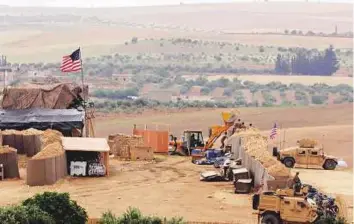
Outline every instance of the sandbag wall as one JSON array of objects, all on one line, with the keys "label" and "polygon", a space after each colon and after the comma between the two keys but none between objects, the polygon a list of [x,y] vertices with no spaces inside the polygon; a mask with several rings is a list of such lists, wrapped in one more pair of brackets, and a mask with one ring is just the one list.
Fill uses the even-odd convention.
[{"label": "sandbag wall", "polygon": [[7,145],[16,149],[17,149],[17,154],[24,154],[28,156],[29,157],[31,157],[38,153],[41,149],[40,136],[43,132],[35,129],[29,129],[27,130],[22,131],[12,130],[6,130],[2,131],[1,136],[2,134],[2,145]]},{"label": "sandbag wall", "polygon": [[259,131],[253,130],[245,130],[240,132],[236,133],[229,139],[228,144],[230,144],[233,155],[235,159],[242,158],[242,163],[252,174],[254,178],[254,184],[258,185],[263,181],[266,189],[273,190],[277,188],[286,186],[286,182],[290,175],[290,170],[282,164],[268,152],[267,147],[268,145],[267,138],[261,135]]},{"label": "sandbag wall", "polygon": [[6,146],[0,146],[0,164],[4,165],[3,166],[4,172],[4,178],[19,178],[20,176],[19,174],[18,161],[16,149]]},{"label": "sandbag wall", "polygon": [[132,135],[132,136],[121,134],[116,134],[114,135],[110,135],[108,139],[108,143],[110,147],[110,152],[121,159],[136,160],[152,160],[154,157],[153,151],[154,152],[153,148],[149,146],[146,146],[144,142],[144,138],[141,136]]},{"label": "sandbag wall", "polygon": [[66,156],[61,141],[62,133],[52,130],[46,130],[41,137],[41,151],[29,160],[27,166],[27,184],[30,186],[36,186],[49,185],[54,184],[58,180],[66,176],[67,175],[67,171]]},{"label": "sandbag wall", "polygon": [[131,159],[130,148],[137,146],[144,146],[144,141],[142,136],[137,136],[133,135],[133,136],[122,134],[115,134],[113,135],[109,135],[108,139],[108,143],[110,147],[110,152],[114,155],[122,159]]}]

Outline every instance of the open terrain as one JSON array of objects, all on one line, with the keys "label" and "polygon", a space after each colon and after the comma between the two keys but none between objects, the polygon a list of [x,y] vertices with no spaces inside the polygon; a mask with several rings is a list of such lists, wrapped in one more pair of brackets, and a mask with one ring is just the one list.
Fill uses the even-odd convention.
[{"label": "open terrain", "polygon": [[[119,214],[125,211],[127,207],[132,206],[140,208],[145,214],[155,214],[168,217],[177,216],[182,216],[189,221],[210,221],[248,223],[256,223],[256,218],[251,207],[251,199],[249,195],[234,195],[232,184],[227,182],[213,183],[199,182],[199,173],[205,170],[213,170],[213,167],[195,165],[190,162],[190,158],[157,156],[159,162],[155,163],[143,162],[127,162],[111,160],[110,164],[111,176],[100,178],[66,178],[52,186],[32,187],[25,185],[25,170],[22,163],[21,173],[22,179],[18,181],[13,180],[0,182],[0,206],[18,202],[36,193],[48,190],[62,192],[69,192],[73,199],[87,209],[90,217],[99,217],[102,212],[109,210]],[[350,221],[352,217],[351,209],[353,204],[352,166],[353,162],[352,135],[352,116],[353,104],[344,105],[298,108],[241,108],[241,119],[252,123],[267,135],[274,122],[277,121],[283,128],[279,130],[280,136],[283,136],[283,130],[286,130],[286,146],[290,145],[300,138],[306,137],[315,138],[323,142],[327,153],[344,158],[350,167],[345,170],[326,171],[300,169],[301,178],[304,183],[309,183],[332,195],[338,195],[343,199],[344,205],[343,209]],[[206,133],[208,126],[221,123],[221,109],[194,111],[190,109],[188,111],[176,113],[148,112],[141,116],[101,115],[96,118],[96,129],[98,136],[105,137],[109,134],[121,132],[130,134],[134,123],[141,125],[148,124],[148,128],[156,128],[155,124],[160,124],[159,128],[163,129],[165,124],[170,124],[171,132],[177,134],[184,129],[190,128],[201,129]],[[334,183],[328,184],[328,178]]]},{"label": "open terrain", "polygon": [[[250,195],[234,195],[232,184],[227,182],[211,183],[199,182],[200,171],[213,170],[213,167],[195,165],[190,162],[190,158],[157,156],[158,162],[153,163],[145,162],[125,162],[112,159],[110,163],[110,176],[101,178],[72,178],[68,177],[52,186],[28,187],[25,183],[26,175],[25,164],[21,162],[21,180],[11,180],[0,182],[0,206],[17,203],[39,192],[48,191],[69,192],[72,198],[86,209],[90,217],[97,218],[105,211],[110,210],[117,214],[124,212],[129,206],[137,207],[147,214],[153,214],[170,217],[175,216],[182,216],[189,221],[210,221],[248,223],[256,223],[256,217],[252,212]],[[283,136],[283,130],[286,129],[286,146],[290,145],[300,138],[305,137],[316,138],[324,144],[327,153],[344,158],[350,167],[345,170],[326,171],[318,170],[300,170],[303,183],[310,183],[332,195],[340,195],[344,202],[344,210],[350,220],[352,216],[350,210],[353,203],[352,198],[353,193],[352,178],[352,151],[353,104],[331,106],[286,108],[240,108],[241,119],[248,123],[251,122],[267,134],[275,121],[283,128],[279,130],[280,136]],[[206,133],[208,126],[221,123],[221,109],[194,111],[188,108],[188,111],[176,113],[150,112],[136,116],[108,114],[104,116],[100,113],[96,120],[96,132],[99,137],[105,137],[109,134],[121,132],[130,134],[134,123],[141,127],[145,124],[154,129],[156,124],[160,124],[159,128],[169,124],[172,133],[177,134],[188,128],[201,129]],[[334,184],[328,184],[328,179],[332,180]]]},{"label": "open terrain", "polygon": [[[114,53],[116,48],[124,48],[124,43],[134,37],[141,39],[154,38],[158,40],[162,38],[187,38],[221,42],[240,43],[252,46],[300,47],[324,49],[331,44],[340,49],[352,49],[352,39],[340,37],[302,36],[309,31],[328,34],[335,32],[336,25],[338,34],[352,31],[352,8],[350,4],[304,3],[259,2],[253,3],[207,4],[193,5],[143,7],[125,8],[108,8],[86,9],[64,8],[16,8],[6,7],[0,8],[0,15],[6,15],[0,28],[0,47],[12,62],[57,62],[63,54],[66,54],[74,48],[81,46],[83,50],[83,57],[88,57]],[[285,30],[292,31],[292,30],[301,31],[301,35],[284,35]],[[153,51],[161,47],[151,44],[149,48]]]},{"label": "open terrain", "polygon": [[[120,162],[115,160],[111,160],[110,164],[111,173],[109,177],[97,178],[67,178],[59,182],[52,186],[36,187],[29,187],[25,184],[25,180],[0,182],[0,206],[17,203],[39,192],[48,191],[69,192],[71,197],[87,210],[90,217],[95,218],[99,217],[104,212],[110,210],[117,214],[121,214],[130,206],[139,208],[143,213],[169,217],[177,216],[181,216],[190,221],[210,221],[246,223],[256,223],[256,216],[252,214],[251,198],[247,195],[235,195],[233,192],[233,185],[227,182],[217,183],[206,183],[198,181],[200,172],[208,168],[201,166],[197,166],[191,163],[189,158],[181,157],[171,157],[166,160],[155,164],[143,162]],[[25,178],[25,172],[22,168],[22,178]],[[214,170],[210,166],[209,169]]]}]

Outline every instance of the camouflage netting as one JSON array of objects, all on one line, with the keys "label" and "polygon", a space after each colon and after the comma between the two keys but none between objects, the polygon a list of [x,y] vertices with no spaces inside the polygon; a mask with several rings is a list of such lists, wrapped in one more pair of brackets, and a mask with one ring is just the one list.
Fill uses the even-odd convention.
[{"label": "camouflage netting", "polygon": [[242,141],[241,142],[241,146],[246,151],[244,152],[251,156],[262,164],[269,174],[276,178],[277,177],[288,177],[290,174],[290,170],[287,168],[279,161],[274,157],[271,154],[268,150],[268,145],[267,138],[261,135],[259,130],[255,128],[250,128],[244,129],[238,131],[235,135],[241,137]]},{"label": "camouflage netting", "polygon": [[17,87],[5,88],[4,91],[2,103],[2,109],[25,109],[36,108],[59,109],[68,109],[75,102],[80,99],[84,99],[87,91],[85,87],[84,95],[82,92],[82,88],[71,84],[57,84],[55,85],[40,86],[26,87]]}]

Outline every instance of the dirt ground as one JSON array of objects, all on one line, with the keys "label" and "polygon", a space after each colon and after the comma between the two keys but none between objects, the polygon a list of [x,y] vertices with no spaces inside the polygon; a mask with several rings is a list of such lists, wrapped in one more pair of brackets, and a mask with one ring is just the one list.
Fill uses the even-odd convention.
[{"label": "dirt ground", "polygon": [[[106,137],[110,134],[119,132],[124,133],[131,134],[133,126],[136,123],[138,128],[143,128],[146,123],[149,129],[153,129],[157,128],[163,130],[170,129],[173,134],[178,135],[182,133],[184,129],[193,128],[201,129],[206,134],[209,126],[223,124],[221,116],[221,112],[231,110],[226,108],[224,109],[189,109],[181,112],[161,111],[148,111],[140,115],[125,115],[103,114],[97,116],[95,123],[97,136],[102,137]],[[353,104],[343,104],[341,105],[336,105],[312,107],[289,107],[279,108],[275,107],[271,108],[239,108],[241,119],[248,124],[252,122],[254,126],[262,130],[267,130],[271,129],[276,121],[282,128],[309,127],[333,125],[353,125]]]},{"label": "dirt ground", "polygon": [[[20,158],[21,175],[22,179],[18,181],[13,180],[0,182],[0,206],[19,202],[39,192],[48,191],[69,192],[71,196],[87,209],[90,217],[97,218],[105,211],[110,210],[118,215],[123,212],[130,206],[137,207],[147,214],[155,214],[168,217],[177,216],[182,216],[189,221],[216,221],[223,222],[256,223],[256,218],[251,207],[251,195],[234,195],[232,184],[227,182],[211,183],[206,183],[199,180],[200,173],[205,170],[214,170],[212,166],[198,166],[191,163],[189,159],[181,157],[168,157],[158,156],[159,162],[155,163],[141,162],[123,162],[111,159],[110,166],[111,176],[101,178],[66,178],[52,186],[34,187],[28,187],[25,183],[25,168],[26,158]],[[285,129],[286,137],[285,146],[290,146],[302,137],[308,137],[315,138],[324,144],[326,152],[335,156],[342,157],[350,167],[345,170],[326,171],[320,170],[300,170],[302,181],[313,185],[330,194],[341,196],[345,203],[345,209],[350,221],[353,216],[352,210],[353,202],[353,175],[352,171],[353,161],[352,139],[353,133],[353,104],[344,105],[326,106],[306,108],[241,108],[241,120],[252,123],[267,135],[275,121],[283,126],[279,132],[282,137]],[[190,109],[180,113],[160,112],[147,112],[140,116],[112,115],[98,116],[96,120],[96,132],[98,136],[105,137],[112,133],[131,133],[133,124],[138,124],[141,128],[145,123],[150,128],[156,128],[157,123],[159,129],[168,128],[169,124],[172,133],[179,134],[183,130],[189,128],[199,128],[206,133],[207,127],[216,124],[221,124],[221,113],[223,109],[195,111]]]},{"label": "dirt ground", "polygon": [[[191,163],[190,159],[182,157],[172,157],[166,158],[159,156],[162,161],[155,164],[147,162],[123,162],[115,160],[111,160],[110,171],[111,173],[109,177],[97,178],[67,178],[59,182],[52,186],[36,187],[28,187],[23,179],[19,181],[8,181],[0,182],[0,206],[7,205],[11,203],[17,203],[39,192],[48,191],[69,192],[72,198],[87,209],[90,217],[97,218],[104,212],[110,210],[117,214],[121,214],[130,206],[136,207],[146,214],[155,214],[168,217],[181,216],[190,221],[211,221],[249,223],[255,223],[256,216],[252,214],[250,195],[235,195],[233,192],[233,185],[229,182],[210,183],[199,181],[200,172],[209,169],[213,170],[213,167],[198,166]],[[21,169],[22,178],[25,178],[25,170]]]}]

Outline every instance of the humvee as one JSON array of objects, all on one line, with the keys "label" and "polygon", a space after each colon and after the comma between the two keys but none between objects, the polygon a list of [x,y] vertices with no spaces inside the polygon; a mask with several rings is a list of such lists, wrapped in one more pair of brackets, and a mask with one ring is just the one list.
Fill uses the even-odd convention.
[{"label": "humvee", "polygon": [[295,196],[294,191],[291,189],[282,190],[278,189],[277,191],[273,191],[263,192],[262,194],[253,196],[253,209],[258,211],[258,224],[261,219],[261,223],[271,224],[292,223],[314,223],[319,217],[317,204],[311,199],[307,199],[306,197],[299,196]]},{"label": "humvee", "polygon": [[281,150],[279,150],[275,147],[273,150],[273,155],[287,167],[292,169],[296,165],[297,167],[304,168],[322,168],[326,170],[334,170],[338,163],[338,158],[325,154],[322,148],[315,147],[311,148],[307,148],[298,146],[292,147]]}]

